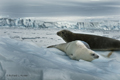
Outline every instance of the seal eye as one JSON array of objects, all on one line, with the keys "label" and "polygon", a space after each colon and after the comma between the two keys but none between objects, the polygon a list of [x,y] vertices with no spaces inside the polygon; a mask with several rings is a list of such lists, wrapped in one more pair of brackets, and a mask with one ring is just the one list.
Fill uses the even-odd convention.
[{"label": "seal eye", "polygon": [[94,52],[93,54],[90,55],[95,56]]},{"label": "seal eye", "polygon": [[61,33],[64,34],[64,32]]}]

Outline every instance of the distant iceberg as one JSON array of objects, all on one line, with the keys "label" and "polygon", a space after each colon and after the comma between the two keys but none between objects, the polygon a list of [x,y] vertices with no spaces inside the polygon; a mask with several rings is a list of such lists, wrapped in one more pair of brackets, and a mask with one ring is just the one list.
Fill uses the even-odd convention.
[{"label": "distant iceberg", "polygon": [[88,20],[81,22],[51,22],[41,21],[40,19],[32,18],[16,18],[18,19],[12,18],[0,18],[0,27],[16,27],[31,28],[56,28],[71,29],[93,29],[97,30],[95,29],[108,30],[120,30],[120,20],[95,20],[97,21],[93,20],[90,20],[86,21]]}]

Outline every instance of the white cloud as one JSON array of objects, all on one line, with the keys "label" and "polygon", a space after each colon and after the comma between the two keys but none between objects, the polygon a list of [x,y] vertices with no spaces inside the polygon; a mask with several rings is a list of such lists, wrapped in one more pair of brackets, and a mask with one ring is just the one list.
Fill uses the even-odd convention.
[{"label": "white cloud", "polygon": [[[74,16],[75,18],[79,17],[81,18],[86,16],[87,17],[85,18],[90,17],[107,16],[120,15],[120,1],[116,0],[0,0],[0,15],[9,15],[13,17],[13,16],[18,17],[26,17],[24,16],[29,17],[63,17],[65,16],[67,20],[68,17],[66,16],[72,16],[70,17]],[[72,19],[71,17],[70,19]],[[78,17],[75,17],[76,16]]]}]

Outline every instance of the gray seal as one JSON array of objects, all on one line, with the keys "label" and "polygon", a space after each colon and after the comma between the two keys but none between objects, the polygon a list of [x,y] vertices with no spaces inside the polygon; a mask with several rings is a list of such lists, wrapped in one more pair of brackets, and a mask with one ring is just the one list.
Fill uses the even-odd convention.
[{"label": "gray seal", "polygon": [[62,38],[63,38],[64,41],[69,42],[77,40],[80,40],[85,42],[89,44],[90,48],[94,50],[110,50],[111,51],[120,50],[120,41],[115,39],[102,36],[88,34],[74,33],[68,30],[60,30],[62,31],[58,31],[57,34],[59,36]]}]

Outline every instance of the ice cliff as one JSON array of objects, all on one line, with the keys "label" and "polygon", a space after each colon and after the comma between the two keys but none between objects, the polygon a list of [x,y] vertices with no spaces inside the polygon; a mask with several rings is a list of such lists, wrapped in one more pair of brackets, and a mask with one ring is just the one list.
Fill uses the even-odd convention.
[{"label": "ice cliff", "polygon": [[120,20],[108,20],[92,21],[93,20],[86,21],[80,22],[82,21],[78,22],[50,22],[42,21],[37,19],[23,18],[14,19],[12,18],[0,18],[0,27],[16,27],[31,28],[62,28],[67,29],[67,28],[71,29],[69,28],[76,29],[95,29],[110,30],[120,30]]}]

